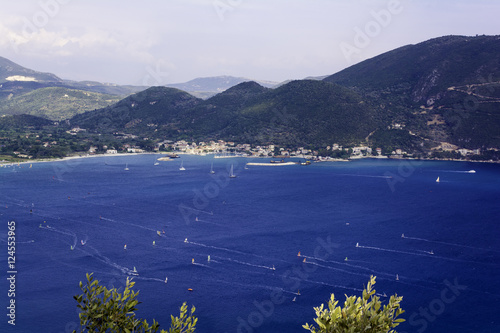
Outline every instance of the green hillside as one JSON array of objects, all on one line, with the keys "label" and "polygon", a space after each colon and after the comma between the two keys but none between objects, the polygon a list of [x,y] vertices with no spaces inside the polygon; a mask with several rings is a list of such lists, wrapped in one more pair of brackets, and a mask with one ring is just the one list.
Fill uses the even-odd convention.
[{"label": "green hillside", "polygon": [[372,100],[363,98],[354,91],[328,82],[309,80],[291,82],[274,90],[265,88],[254,82],[242,83],[205,101],[196,98],[186,93],[170,88],[155,87],[129,97],[110,107],[76,116],[71,120],[71,124],[95,131],[104,131],[109,132],[124,131],[132,134],[151,137],[186,138],[197,140],[220,139],[259,144],[304,145],[330,145],[334,143],[353,144],[363,142],[372,131],[380,126],[385,126],[386,119]]},{"label": "green hillside", "polygon": [[378,99],[390,114],[394,122],[404,124],[405,128],[425,138],[428,145],[435,145],[441,142],[448,142],[466,148],[487,148],[500,146],[500,36],[445,36],[414,45],[405,46],[359,63],[324,79],[325,81],[336,83],[355,90],[364,95]]},{"label": "green hillside", "polygon": [[28,93],[5,100],[0,106],[0,114],[29,114],[47,118],[53,120],[61,120],[70,118],[75,115],[80,113],[105,107],[117,102],[119,99],[117,96],[107,95],[80,90],[54,87],[48,87],[35,90]]}]

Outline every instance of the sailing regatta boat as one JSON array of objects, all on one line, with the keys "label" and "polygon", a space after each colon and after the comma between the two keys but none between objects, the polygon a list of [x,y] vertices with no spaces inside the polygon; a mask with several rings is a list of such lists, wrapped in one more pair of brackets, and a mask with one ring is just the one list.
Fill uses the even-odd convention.
[{"label": "sailing regatta boat", "polygon": [[439,175],[436,180],[437,183],[441,182],[440,181]]},{"label": "sailing regatta boat", "polygon": [[399,280],[399,276],[400,275],[396,274],[396,280]]},{"label": "sailing regatta boat", "polygon": [[213,162],[211,165],[210,174],[215,174],[215,171],[213,169]]},{"label": "sailing regatta boat", "polygon": [[165,280],[165,285],[168,281],[168,277],[166,277]]},{"label": "sailing regatta boat", "polygon": [[128,163],[126,163],[126,166],[124,170],[127,171],[129,170],[128,165]]},{"label": "sailing regatta boat", "polygon": [[210,255],[208,255],[207,262],[210,262],[211,259]]},{"label": "sailing regatta boat", "polygon": [[179,169],[180,171],[184,171],[185,169],[183,166],[183,161],[181,161],[181,165]]},{"label": "sailing regatta boat", "polygon": [[236,176],[233,171],[233,163],[231,166],[229,178],[236,178]]}]

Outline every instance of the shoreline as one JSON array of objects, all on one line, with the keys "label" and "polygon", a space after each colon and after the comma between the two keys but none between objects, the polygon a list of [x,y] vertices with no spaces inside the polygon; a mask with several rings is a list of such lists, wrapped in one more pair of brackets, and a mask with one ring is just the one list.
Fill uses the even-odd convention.
[{"label": "shoreline", "polygon": [[[15,162],[4,162],[0,161],[0,166],[5,166],[20,165],[38,163],[59,162],[63,162],[71,160],[102,157],[109,157],[147,155],[167,155],[172,153],[170,152],[145,152],[141,153],[136,153],[98,154],[76,155],[60,158],[38,159]],[[312,160],[313,163],[332,162],[349,162],[358,160],[369,159],[400,160],[398,161],[433,161],[456,162],[487,163],[496,164],[500,164],[500,161],[493,161],[454,159],[406,158],[400,158],[384,156],[366,156],[358,157],[344,159],[330,159],[327,157],[319,157],[319,160]],[[226,156],[222,158],[254,158],[258,159],[273,158],[268,156]],[[181,152],[174,152],[178,155],[201,156],[205,156],[214,155],[214,158],[221,158],[214,154],[193,154]],[[296,158],[303,159],[307,157],[288,157],[286,158]],[[269,163],[263,163],[255,162],[261,164],[266,165]]]}]

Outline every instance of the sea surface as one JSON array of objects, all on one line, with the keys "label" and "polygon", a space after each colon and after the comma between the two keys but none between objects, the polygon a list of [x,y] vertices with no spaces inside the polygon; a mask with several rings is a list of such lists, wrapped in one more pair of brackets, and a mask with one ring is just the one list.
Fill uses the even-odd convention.
[{"label": "sea surface", "polygon": [[[405,323],[396,328],[398,332],[427,332],[500,333],[500,164],[430,161],[369,160],[317,163],[307,166],[244,166],[248,162],[262,162],[266,159],[225,158],[216,160],[211,156],[188,156],[154,165],[160,154],[77,159],[55,162],[26,164],[0,168],[0,259],[1,265],[0,300],[3,311],[0,332],[71,332],[80,323],[74,295],[81,294],[78,284],[90,273],[108,288],[123,288],[127,278],[132,278],[139,293],[138,317],[157,320],[164,329],[168,329],[171,314],[177,315],[183,301],[196,307],[198,332],[306,332],[301,326],[306,323],[314,324],[314,308],[328,301],[332,292],[343,304],[346,295],[359,295],[371,275],[376,275],[376,293],[386,304],[390,295],[402,295]],[[8,297],[7,234],[9,221],[15,221],[16,252],[15,297]],[[15,326],[8,324],[7,305],[15,298]],[[237,178],[227,177],[232,165]],[[186,171],[179,171],[181,160]],[[209,174],[212,163],[215,174]]]}]

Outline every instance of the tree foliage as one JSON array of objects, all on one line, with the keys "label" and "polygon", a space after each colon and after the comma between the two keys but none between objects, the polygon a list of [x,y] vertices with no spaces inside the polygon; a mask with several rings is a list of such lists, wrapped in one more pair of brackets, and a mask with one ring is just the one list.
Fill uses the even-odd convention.
[{"label": "tree foliage", "polygon": [[317,318],[313,319],[319,327],[310,326],[308,323],[302,326],[313,333],[352,333],[356,332],[375,333],[396,333],[396,330],[391,330],[405,320],[396,318],[404,312],[400,307],[400,303],[403,298],[396,295],[391,296],[388,304],[383,306],[373,287],[376,278],[371,276],[367,286],[360,297],[353,296],[347,297],[343,308],[337,306],[338,302],[332,293],[328,306],[326,310],[323,303],[320,307],[314,307]]},{"label": "tree foliage", "polygon": [[[78,303],[77,307],[82,311],[79,313],[81,327],[79,332],[87,332],[91,333],[98,332],[136,332],[147,333],[158,332],[160,325],[154,319],[151,325],[145,320],[136,318],[135,311],[137,310],[136,306],[140,303],[137,299],[139,293],[132,290],[136,283],[128,279],[123,293],[120,293],[116,288],[108,289],[100,284],[91,274],[86,274],[87,281],[85,286],[81,281],[79,285],[84,294],[73,296]],[[169,331],[161,330],[161,333],[191,333],[195,331],[195,327],[198,319],[194,315],[195,309],[194,305],[188,313],[188,305],[184,302],[180,309],[180,313],[179,317],[171,316],[171,325]]]}]

